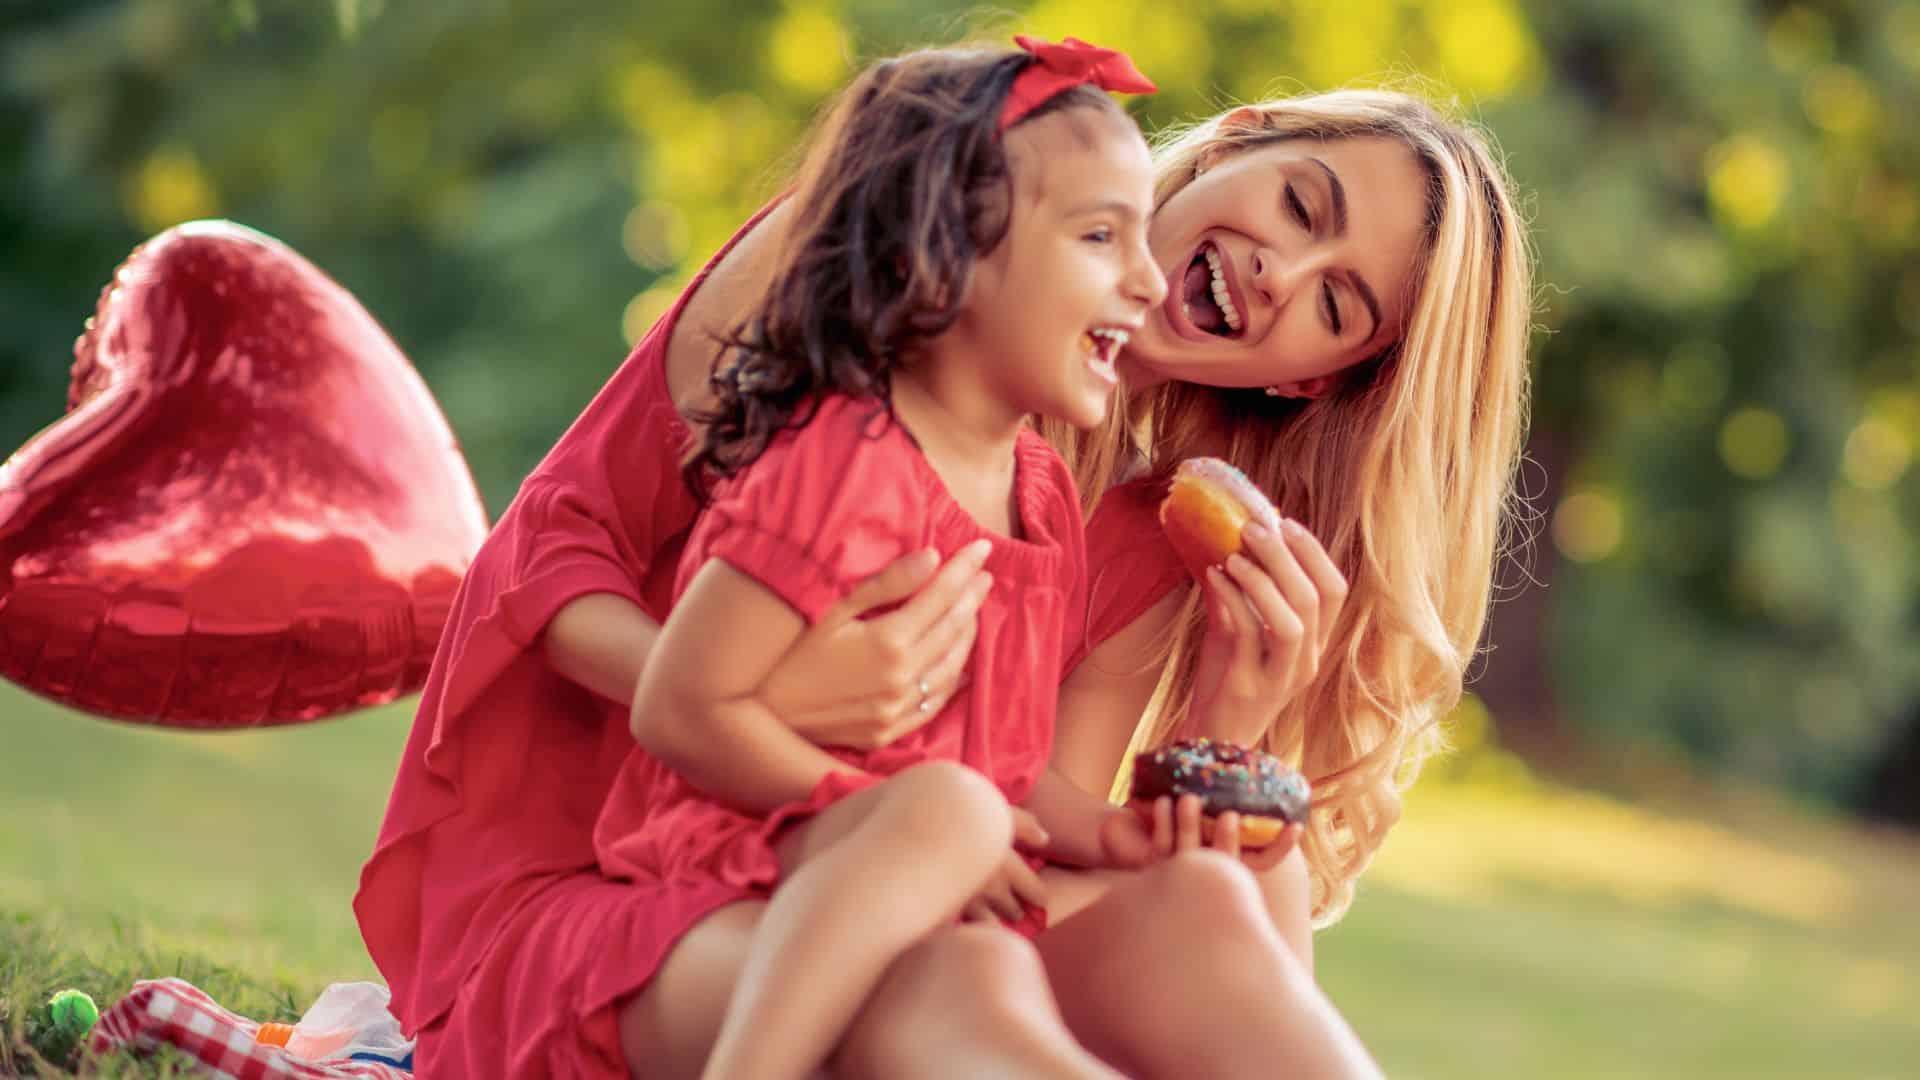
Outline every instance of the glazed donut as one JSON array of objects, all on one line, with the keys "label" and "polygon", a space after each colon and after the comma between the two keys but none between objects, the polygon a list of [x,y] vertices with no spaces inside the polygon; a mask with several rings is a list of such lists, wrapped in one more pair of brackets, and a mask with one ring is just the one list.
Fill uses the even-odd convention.
[{"label": "glazed donut", "polygon": [[1306,822],[1311,802],[1310,787],[1303,776],[1269,753],[1202,738],[1177,740],[1164,747],[1135,756],[1131,797],[1149,802],[1162,796],[1198,795],[1202,800],[1202,813],[1210,818],[1230,810],[1240,814],[1241,844],[1254,849],[1271,843],[1287,825]]},{"label": "glazed donut", "polygon": [[1234,466],[1219,458],[1201,457],[1184,460],[1176,470],[1167,496],[1160,505],[1159,518],[1167,538],[1191,574],[1200,579],[1207,568],[1221,564],[1242,549],[1242,530],[1251,520],[1278,532],[1281,517],[1267,497]]}]

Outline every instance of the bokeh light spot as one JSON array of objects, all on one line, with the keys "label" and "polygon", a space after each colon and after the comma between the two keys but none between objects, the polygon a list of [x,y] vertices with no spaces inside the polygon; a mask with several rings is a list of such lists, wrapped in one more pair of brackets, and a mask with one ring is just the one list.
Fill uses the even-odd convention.
[{"label": "bokeh light spot", "polygon": [[802,5],[789,9],[774,26],[769,44],[769,58],[773,73],[788,86],[809,93],[823,93],[836,88],[848,72],[850,44],[844,26],[831,14],[814,5]]},{"label": "bokeh light spot", "polygon": [[664,270],[676,264],[685,254],[687,241],[687,227],[684,216],[671,204],[654,202],[636,206],[627,216],[622,227],[622,241],[625,252],[635,264],[647,269]]},{"label": "bokeh light spot", "polygon": [[1721,220],[1742,231],[1758,229],[1773,219],[1783,201],[1790,179],[1788,165],[1781,152],[1765,140],[1751,133],[1732,137],[1715,148],[1709,156],[1707,184],[1710,201]]},{"label": "bokeh light spot", "polygon": [[126,193],[127,210],[135,223],[146,233],[153,233],[185,221],[216,216],[219,211],[219,202],[211,180],[195,155],[184,147],[173,146],[160,148],[143,162],[129,180]]},{"label": "bokeh light spot", "polygon": [[1774,475],[1784,463],[1790,446],[1789,433],[1784,419],[1770,409],[1748,406],[1733,413],[1722,426],[1719,438],[1719,450],[1726,467],[1738,476],[1750,479],[1762,479]]},{"label": "bokeh light spot", "polygon": [[1625,533],[1624,513],[1616,495],[1604,489],[1594,488],[1577,492],[1566,497],[1555,512],[1552,525],[1552,534],[1556,547],[1568,558],[1576,562],[1591,563],[1606,559],[1619,548]]},{"label": "bokeh light spot", "polygon": [[684,282],[677,280],[657,285],[634,296],[624,309],[621,320],[623,337],[629,347],[637,343],[671,306],[684,286]]},{"label": "bokeh light spot", "polygon": [[1463,92],[1485,98],[1501,97],[1511,91],[1530,73],[1538,58],[1536,45],[1523,18],[1511,3],[1500,0],[1472,0],[1438,5],[1430,14],[1431,28],[1442,69],[1450,83]]},{"label": "bokeh light spot", "polygon": [[1899,480],[1911,463],[1912,447],[1906,434],[1892,423],[1880,417],[1868,417],[1855,427],[1846,441],[1842,462],[1843,472],[1849,482],[1859,488],[1871,491],[1885,490]]},{"label": "bokeh light spot", "polygon": [[1856,70],[1846,66],[1836,64],[1823,67],[1808,77],[1803,88],[1803,105],[1809,118],[1824,131],[1837,136],[1855,136],[1870,130],[1877,118],[1878,100],[1873,90]]},{"label": "bokeh light spot", "polygon": [[1777,67],[1784,71],[1797,72],[1805,71],[1832,58],[1835,44],[1831,25],[1825,14],[1797,4],[1783,12],[1767,27],[1766,38],[1768,53]]}]

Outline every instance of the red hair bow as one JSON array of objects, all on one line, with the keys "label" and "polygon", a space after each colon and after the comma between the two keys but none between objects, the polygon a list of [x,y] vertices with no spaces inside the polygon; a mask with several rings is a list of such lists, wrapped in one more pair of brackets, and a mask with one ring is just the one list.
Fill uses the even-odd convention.
[{"label": "red hair bow", "polygon": [[1065,90],[1089,82],[1109,92],[1130,93],[1154,93],[1158,88],[1141,73],[1125,53],[1092,45],[1070,36],[1057,45],[1029,35],[1015,35],[1015,43],[1035,57],[1034,61],[1016,76],[1000,117],[999,130],[1004,131],[1040,105]]}]

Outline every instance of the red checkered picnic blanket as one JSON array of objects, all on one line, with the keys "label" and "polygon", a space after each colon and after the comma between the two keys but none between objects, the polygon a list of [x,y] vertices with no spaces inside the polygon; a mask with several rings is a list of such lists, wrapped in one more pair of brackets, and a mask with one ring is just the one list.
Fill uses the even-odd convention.
[{"label": "red checkered picnic blanket", "polygon": [[314,1063],[289,1056],[282,1048],[260,1045],[254,1040],[259,1024],[228,1011],[196,987],[177,977],[136,982],[128,993],[101,1015],[89,1038],[95,1053],[125,1047],[148,1052],[169,1044],[199,1060],[211,1075],[239,1080],[336,1080],[340,1078],[366,1078],[370,1080],[411,1080],[412,1072],[377,1062],[340,1059]]}]

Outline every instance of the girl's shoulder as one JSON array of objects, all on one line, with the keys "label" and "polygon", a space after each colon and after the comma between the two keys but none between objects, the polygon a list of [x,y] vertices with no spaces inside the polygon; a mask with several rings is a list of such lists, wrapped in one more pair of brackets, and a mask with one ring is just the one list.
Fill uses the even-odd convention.
[{"label": "girl's shoulder", "polygon": [[834,498],[853,491],[898,510],[922,501],[916,447],[882,400],[831,393],[801,404],[789,425],[771,437],[764,451],[745,469],[715,487],[715,506],[746,500],[791,505],[805,495],[817,500]]}]

